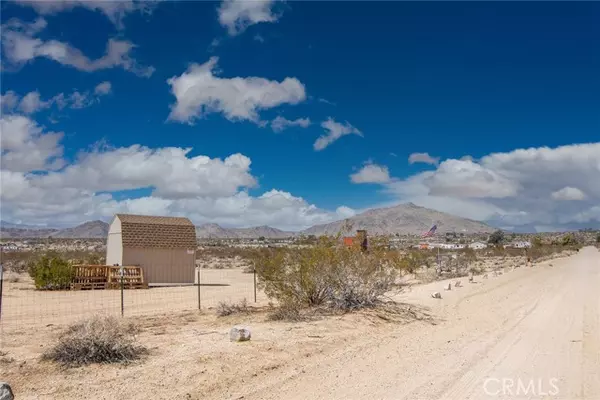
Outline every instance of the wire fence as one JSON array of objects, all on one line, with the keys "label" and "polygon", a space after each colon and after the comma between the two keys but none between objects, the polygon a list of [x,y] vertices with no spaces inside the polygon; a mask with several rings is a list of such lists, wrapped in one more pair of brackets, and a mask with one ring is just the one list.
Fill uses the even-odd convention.
[{"label": "wire fence", "polygon": [[112,289],[72,290],[37,290],[29,274],[10,271],[0,271],[0,323],[3,331],[28,329],[42,326],[67,324],[97,314],[122,315],[126,317],[165,314],[196,310],[207,311],[217,306],[219,302],[236,303],[245,299],[249,302],[266,303],[266,296],[256,289],[256,276],[239,268],[225,269],[214,269],[196,268],[194,283],[175,285],[152,285],[148,288],[130,289],[119,287]]}]

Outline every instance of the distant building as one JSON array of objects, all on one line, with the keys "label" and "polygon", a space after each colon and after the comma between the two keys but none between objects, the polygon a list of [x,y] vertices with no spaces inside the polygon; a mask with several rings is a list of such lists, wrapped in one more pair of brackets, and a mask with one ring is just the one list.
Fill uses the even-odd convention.
[{"label": "distant building", "polygon": [[157,283],[194,283],[196,239],[195,228],[194,224],[188,218],[116,214],[109,227],[107,242],[106,265],[141,266],[144,274],[145,281],[150,284]]},{"label": "distant building", "polygon": [[487,248],[487,244],[486,244],[482,242],[474,242],[470,244],[469,243],[468,247],[475,250],[479,250]]}]

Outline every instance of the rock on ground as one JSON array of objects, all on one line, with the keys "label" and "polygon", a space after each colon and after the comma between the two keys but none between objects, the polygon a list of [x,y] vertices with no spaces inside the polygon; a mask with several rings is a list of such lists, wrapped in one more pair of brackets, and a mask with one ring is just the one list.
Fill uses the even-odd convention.
[{"label": "rock on ground", "polygon": [[233,327],[230,331],[230,340],[233,341],[240,342],[245,341],[249,341],[251,338],[251,333],[249,329],[248,328],[240,327]]},{"label": "rock on ground", "polygon": [[441,299],[442,297],[440,292],[434,292],[433,294],[432,292],[432,297],[434,298]]},{"label": "rock on ground", "polygon": [[9,384],[5,382],[0,382],[0,400],[14,400],[14,396],[11,388]]}]

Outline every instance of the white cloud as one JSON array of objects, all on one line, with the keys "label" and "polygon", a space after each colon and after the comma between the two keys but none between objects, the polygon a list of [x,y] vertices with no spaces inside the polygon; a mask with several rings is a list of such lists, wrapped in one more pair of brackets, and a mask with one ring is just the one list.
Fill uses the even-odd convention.
[{"label": "white cloud", "polygon": [[408,161],[410,164],[419,163],[424,163],[434,165],[438,166],[440,158],[438,157],[433,157],[431,156],[427,153],[413,153],[409,155]]},{"label": "white cloud", "polygon": [[221,25],[227,29],[229,35],[233,36],[241,33],[246,30],[249,26],[260,23],[267,22],[276,22],[281,15],[273,12],[272,9],[277,0],[224,0],[218,9],[218,18]]},{"label": "white cloud", "polygon": [[280,132],[290,127],[296,126],[299,127],[306,128],[310,126],[311,122],[309,118],[301,118],[294,120],[289,120],[281,116],[277,116],[276,118],[271,121],[271,128],[276,132]]},{"label": "white cloud", "polygon": [[573,200],[584,200],[586,197],[585,193],[578,189],[570,186],[565,187],[552,193],[552,198],[556,200],[568,201]]},{"label": "white cloud", "polygon": [[18,104],[19,100],[19,96],[13,91],[8,91],[0,96],[0,109],[3,111],[10,111],[14,109]]},{"label": "white cloud", "polygon": [[391,179],[389,173],[388,167],[375,164],[371,163],[367,163],[357,172],[350,175],[351,182],[359,184],[364,183],[388,183]]},{"label": "white cloud", "polygon": [[330,117],[326,121],[322,122],[321,126],[326,130],[326,134],[322,135],[315,141],[313,146],[316,151],[320,151],[324,149],[337,140],[343,136],[352,134],[354,135],[363,136],[362,132],[347,122],[343,124],[337,122]]},{"label": "white cloud", "polygon": [[[271,225],[283,229],[298,230],[315,224],[328,222],[353,214],[353,209],[343,206],[334,211],[323,210],[301,198],[284,191],[273,189],[255,197],[249,195],[245,189],[256,185],[256,180],[250,173],[250,159],[240,154],[233,154],[223,160],[200,155],[191,157],[191,149],[173,148],[150,149],[139,144],[125,148],[99,149],[80,154],[77,160],[60,170],[34,174],[26,173],[32,167],[15,169],[3,162],[0,179],[3,220],[21,220],[26,223],[71,225],[92,219],[107,219],[117,212],[166,215],[186,215],[197,224],[214,222],[229,226]],[[9,148],[23,149],[28,142],[36,142],[38,152],[47,148],[43,140],[55,134],[42,132],[35,124],[27,130],[17,129],[15,134],[6,135],[3,121],[2,131],[3,149],[6,141]],[[151,187],[153,194],[140,198],[117,200],[111,192]],[[46,164],[33,168],[37,170],[50,167]],[[10,117],[23,119],[22,123],[29,121],[24,117]]]},{"label": "white cloud", "polygon": [[298,79],[286,77],[282,82],[272,81],[258,77],[247,77],[221,78],[214,75],[218,60],[218,57],[211,57],[209,61],[201,65],[193,64],[182,75],[172,77],[167,81],[173,94],[176,98],[176,103],[171,106],[170,120],[191,123],[207,114],[216,112],[221,113],[229,120],[248,120],[256,123],[260,123],[259,110],[273,108],[283,104],[296,104],[306,99],[305,87]]},{"label": "white cloud", "polygon": [[28,114],[34,113],[42,109],[49,107],[51,103],[42,101],[40,97],[40,93],[36,91],[31,92],[24,96],[19,105],[19,108],[23,113]]},{"label": "white cloud", "polygon": [[54,132],[46,132],[35,122],[24,116],[7,115],[0,118],[0,137],[1,159],[0,163],[2,170],[14,172],[28,172],[60,168],[64,163],[62,159],[63,149],[59,143],[63,136],[62,132],[58,133]]},{"label": "white cloud", "polygon": [[18,4],[31,7],[39,14],[44,15],[51,15],[65,11],[69,11],[78,7],[86,8],[92,11],[97,11],[102,13],[114,24],[119,28],[123,28],[123,19],[129,13],[137,11],[149,13],[157,2],[145,0],[141,1],[127,0],[110,1],[104,0],[13,0]]},{"label": "white cloud", "polygon": [[38,57],[45,57],[66,66],[72,67],[82,71],[89,72],[116,67],[120,67],[139,76],[150,77],[154,71],[154,67],[142,67],[131,57],[130,53],[136,47],[131,42],[123,40],[109,39],[104,56],[92,61],[79,50],[66,43],[55,40],[44,41],[34,36],[46,27],[46,21],[41,18],[32,23],[28,23],[13,19],[2,26],[2,47],[5,61],[14,66],[19,66],[31,61]]},{"label": "white cloud", "polygon": [[111,83],[107,81],[96,86],[93,94],[88,91],[83,92],[75,91],[70,94],[60,93],[47,100],[42,100],[40,93],[37,91],[27,93],[22,99],[13,91],[9,91],[2,95],[2,110],[9,113],[14,112],[17,108],[20,112],[28,115],[54,106],[61,110],[67,107],[74,109],[79,109],[91,106],[99,101],[101,97],[111,92]]},{"label": "white cloud", "polygon": [[256,41],[261,42],[259,43],[264,43],[265,41],[264,37],[262,35],[258,34],[257,34],[252,38]]},{"label": "white cloud", "polygon": [[95,191],[116,191],[143,188],[153,188],[153,195],[173,199],[194,197],[198,196],[215,197],[229,196],[235,194],[240,187],[252,187],[256,185],[256,179],[249,173],[250,159],[240,154],[231,155],[223,160],[204,156],[188,157],[192,149],[174,148],[163,148],[154,150],[140,145],[135,145],[130,147],[104,150],[95,150],[89,153],[80,153],[77,163],[69,166],[59,172],[50,173],[45,176],[34,179],[38,186],[47,187],[67,187]]},{"label": "white cloud", "polygon": [[96,86],[94,92],[97,95],[106,95],[110,93],[112,89],[112,86],[110,82],[106,81],[104,81]]},{"label": "white cloud", "polygon": [[595,209],[600,202],[600,186],[597,182],[600,175],[600,143],[588,143],[563,146],[552,148],[547,147],[520,149],[504,153],[492,153],[475,162],[472,158],[450,159],[442,162],[436,170],[423,172],[402,180],[395,180],[385,185],[387,191],[402,200],[469,218],[489,221],[498,226],[512,226],[517,229],[523,226],[570,227],[574,224],[585,224],[597,227],[600,222]]},{"label": "white cloud", "polygon": [[488,168],[472,161],[465,161],[450,159],[441,163],[433,175],[427,179],[425,183],[429,187],[431,195],[447,195],[455,197],[476,198],[481,198],[488,197],[499,198],[515,196],[520,189],[519,183],[505,176],[500,172]]},{"label": "white cloud", "polygon": [[318,98],[318,100],[319,102],[334,106],[336,105],[336,104],[326,99],[322,98]]}]

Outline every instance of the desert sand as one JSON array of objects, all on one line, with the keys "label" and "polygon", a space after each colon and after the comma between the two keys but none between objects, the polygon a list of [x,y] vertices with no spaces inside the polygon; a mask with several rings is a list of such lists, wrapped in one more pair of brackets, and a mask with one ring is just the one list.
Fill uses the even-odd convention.
[{"label": "desert sand", "polygon": [[[35,328],[9,329],[2,332],[2,360],[0,364],[0,378],[11,383],[19,399],[327,399],[600,399],[600,254],[596,248],[584,248],[576,255],[506,272],[498,276],[475,276],[473,284],[462,278],[462,287],[443,288],[457,279],[416,286],[393,297],[400,305],[395,312],[373,310],[337,316],[322,316],[308,322],[266,322],[264,307],[251,314],[217,318],[212,311],[181,311],[132,317],[143,328],[138,340],[152,350],[147,359],[128,366],[103,365],[66,369],[39,360],[40,355],[65,328],[60,324],[34,324]],[[232,344],[228,339],[228,329],[239,323],[252,329],[252,341]],[[431,298],[432,291],[441,291],[442,299]]]}]

